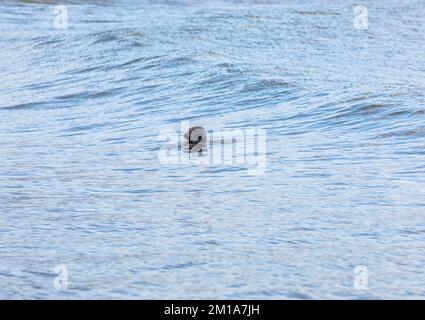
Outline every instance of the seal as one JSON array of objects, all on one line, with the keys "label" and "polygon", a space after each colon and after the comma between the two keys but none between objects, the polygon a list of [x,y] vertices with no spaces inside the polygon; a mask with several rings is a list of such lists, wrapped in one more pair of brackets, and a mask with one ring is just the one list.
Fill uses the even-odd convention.
[{"label": "seal", "polygon": [[205,146],[205,145],[207,141],[207,132],[203,127],[199,126],[189,127],[188,133],[187,131],[184,135],[184,136],[188,141],[190,150],[196,146],[200,147]]}]

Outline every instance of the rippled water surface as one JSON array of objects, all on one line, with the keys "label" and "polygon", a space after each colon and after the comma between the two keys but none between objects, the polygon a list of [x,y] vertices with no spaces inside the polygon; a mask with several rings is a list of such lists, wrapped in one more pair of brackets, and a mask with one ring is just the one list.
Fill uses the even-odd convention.
[{"label": "rippled water surface", "polygon": [[[374,298],[425,298],[425,63],[425,5],[423,1],[364,1],[368,9],[368,30],[358,30],[353,26],[355,1],[129,1],[68,1],[68,30],[54,29],[55,1],[2,1],[0,5],[0,298],[227,298],[231,299],[326,298],[351,299]],[[267,168],[264,174],[253,176],[237,165],[204,166],[191,163],[162,165],[158,158],[160,130],[179,127],[181,121],[204,125],[209,129],[267,129]],[[68,290],[55,290],[55,268],[60,264],[68,269]],[[369,290],[355,289],[355,266],[366,267]]]}]

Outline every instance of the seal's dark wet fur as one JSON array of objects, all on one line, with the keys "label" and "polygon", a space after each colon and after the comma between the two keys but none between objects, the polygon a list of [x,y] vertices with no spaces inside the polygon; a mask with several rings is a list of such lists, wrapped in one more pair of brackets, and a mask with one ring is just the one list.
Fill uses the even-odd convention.
[{"label": "seal's dark wet fur", "polygon": [[[185,133],[184,137],[188,140],[189,144],[189,150],[192,151],[192,149],[196,146],[200,147],[205,146],[207,139],[207,134],[206,130],[202,127],[198,126],[194,126],[194,127],[189,128],[188,132]],[[199,148],[194,148],[197,149]]]}]

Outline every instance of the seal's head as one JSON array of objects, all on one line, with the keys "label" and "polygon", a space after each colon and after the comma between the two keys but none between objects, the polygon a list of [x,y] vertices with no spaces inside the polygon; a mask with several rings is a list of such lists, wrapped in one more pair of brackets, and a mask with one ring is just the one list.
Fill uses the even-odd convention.
[{"label": "seal's head", "polygon": [[197,126],[193,127],[192,127],[185,133],[184,137],[188,140],[190,147],[193,147],[194,145],[201,144],[203,145],[206,144],[207,138],[207,134],[206,130],[203,127]]}]

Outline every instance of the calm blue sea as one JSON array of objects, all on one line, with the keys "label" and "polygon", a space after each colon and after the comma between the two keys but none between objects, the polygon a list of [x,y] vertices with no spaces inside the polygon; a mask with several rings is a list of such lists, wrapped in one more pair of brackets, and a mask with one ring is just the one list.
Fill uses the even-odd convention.
[{"label": "calm blue sea", "polygon": [[[367,10],[367,29],[357,28],[358,1],[255,0],[95,1],[27,1],[5,0],[0,2],[0,298],[61,299],[180,299],[203,298],[244,299],[354,299],[425,298],[425,3],[421,1],[361,1]],[[163,142],[159,137],[160,131],[180,127],[181,121],[216,129],[265,129],[267,133],[267,169],[260,175],[248,175],[245,167],[229,164],[210,166],[188,163],[163,164],[157,156]],[[66,5],[67,29],[58,18],[63,12],[56,5]]]}]

